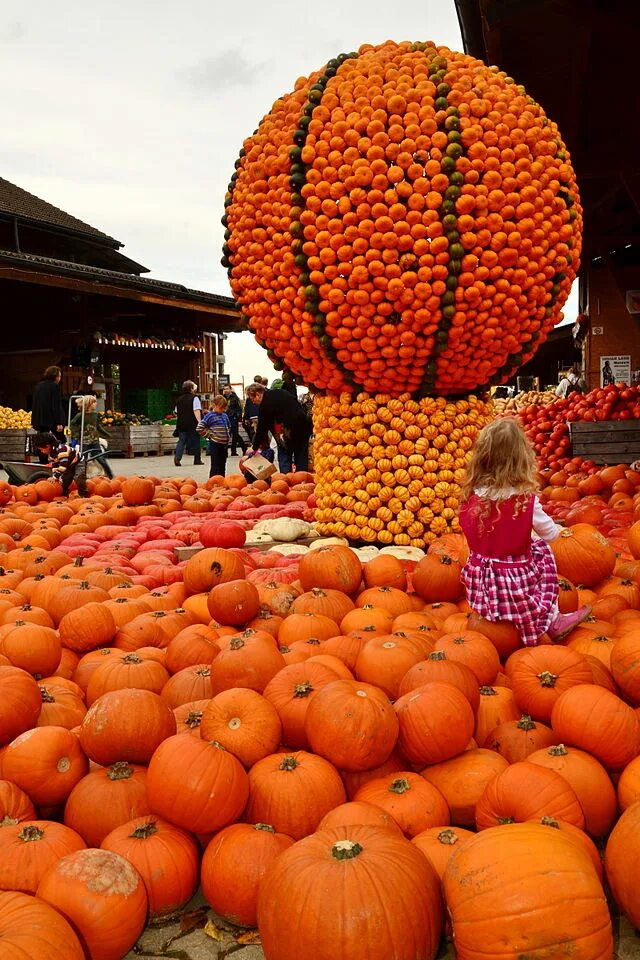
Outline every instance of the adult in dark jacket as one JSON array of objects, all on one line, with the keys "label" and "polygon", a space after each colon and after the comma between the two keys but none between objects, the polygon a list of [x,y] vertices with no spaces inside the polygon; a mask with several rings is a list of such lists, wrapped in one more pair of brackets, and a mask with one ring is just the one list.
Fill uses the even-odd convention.
[{"label": "adult in dark jacket", "polygon": [[[32,426],[39,433],[54,433],[61,441],[64,437],[63,433],[66,416],[63,409],[60,384],[62,373],[61,368],[57,366],[50,366],[44,371],[43,378],[34,388],[32,403]],[[47,463],[48,459],[46,455],[40,453],[39,458],[41,463]]]},{"label": "adult in dark jacket", "polygon": [[293,464],[299,470],[307,471],[309,460],[309,441],[311,434],[311,422],[297,399],[285,390],[270,390],[256,383],[247,388],[247,398],[258,406],[258,422],[253,442],[254,452],[269,446],[269,432],[274,434],[278,442],[278,458],[281,473],[290,472]]},{"label": "adult in dark jacket", "polygon": [[178,399],[176,405],[177,420],[176,425],[176,432],[178,439],[174,455],[174,464],[179,467],[185,450],[194,455],[194,465],[202,465],[200,442],[200,438],[197,432],[198,425],[201,420],[202,407],[200,399],[197,395],[197,384],[189,380],[182,384],[182,393]]},{"label": "adult in dark jacket", "polygon": [[227,406],[226,413],[229,419],[231,428],[230,447],[232,456],[237,456],[237,447],[240,446],[243,455],[245,454],[247,447],[239,432],[239,424],[242,418],[243,413],[241,401],[230,385],[225,385],[222,390],[222,394],[227,401]]}]

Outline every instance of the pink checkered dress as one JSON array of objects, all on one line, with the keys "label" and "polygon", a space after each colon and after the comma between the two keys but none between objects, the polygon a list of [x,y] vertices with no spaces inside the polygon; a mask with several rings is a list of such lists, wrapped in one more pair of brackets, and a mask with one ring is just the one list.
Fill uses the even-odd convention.
[{"label": "pink checkered dress", "polygon": [[469,542],[471,554],[461,574],[468,601],[473,610],[488,621],[511,621],[519,630],[524,645],[536,645],[557,614],[558,581],[555,560],[548,544],[545,540],[531,538],[534,497],[529,496],[523,504],[522,498],[512,498],[492,503],[492,511],[488,518],[483,518],[483,530],[478,530],[477,511],[480,500],[474,493],[461,509],[460,522]]}]

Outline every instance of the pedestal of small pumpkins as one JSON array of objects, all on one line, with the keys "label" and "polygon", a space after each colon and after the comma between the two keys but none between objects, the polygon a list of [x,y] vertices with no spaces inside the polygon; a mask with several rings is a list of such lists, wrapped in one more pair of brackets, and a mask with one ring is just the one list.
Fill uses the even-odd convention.
[{"label": "pedestal of small pumpkins", "polygon": [[354,398],[347,394],[318,398],[314,405],[314,425],[316,468],[317,524],[321,534],[345,536],[350,539],[423,548],[444,533],[460,529],[457,518],[461,487],[474,441],[482,427],[491,420],[491,403],[473,395],[449,401],[442,398],[425,398],[415,402],[408,393],[394,399],[388,395],[360,393]]}]

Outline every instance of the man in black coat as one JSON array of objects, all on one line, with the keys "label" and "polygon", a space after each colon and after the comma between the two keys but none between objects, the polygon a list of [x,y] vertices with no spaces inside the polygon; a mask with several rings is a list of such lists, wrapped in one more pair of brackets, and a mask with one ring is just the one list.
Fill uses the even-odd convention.
[{"label": "man in black coat", "polygon": [[227,401],[227,406],[226,413],[229,419],[231,426],[230,448],[232,457],[237,455],[237,447],[240,446],[244,456],[247,447],[239,432],[239,424],[243,416],[242,404],[239,398],[230,385],[225,385],[222,389],[222,394]]},{"label": "man in black coat", "polygon": [[299,472],[308,470],[309,456],[309,442],[311,434],[311,423],[300,403],[288,391],[267,389],[263,386],[255,383],[249,386],[246,391],[248,399],[258,406],[258,421],[253,443],[254,450],[250,454],[269,446],[269,432],[272,432],[278,441],[278,458],[281,473],[290,473],[293,464]]},{"label": "man in black coat", "polygon": [[[63,409],[60,384],[62,372],[59,366],[50,366],[45,370],[42,380],[35,386],[32,399],[32,427],[39,433],[52,433],[62,440],[66,416]],[[46,455],[39,454],[40,463],[47,463],[48,459]]]}]

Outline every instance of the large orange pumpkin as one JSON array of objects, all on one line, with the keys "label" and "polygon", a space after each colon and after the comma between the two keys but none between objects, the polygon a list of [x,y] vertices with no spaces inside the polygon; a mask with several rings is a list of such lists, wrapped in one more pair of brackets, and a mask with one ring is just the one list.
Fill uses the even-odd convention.
[{"label": "large orange pumpkin", "polygon": [[563,529],[559,537],[551,545],[560,575],[588,587],[593,587],[612,574],[615,566],[616,558],[615,550],[597,528],[585,523],[580,523]]},{"label": "large orange pumpkin", "polygon": [[237,823],[227,827],[216,835],[208,845],[202,860],[201,871],[202,890],[205,898],[217,915],[230,922],[242,926],[255,927],[257,920],[257,902],[260,886],[267,871],[276,858],[293,844],[293,838],[277,832],[269,824],[259,823],[254,825]]},{"label": "large orange pumpkin", "polygon": [[148,906],[146,890],[140,877],[131,864],[121,856],[106,850],[87,849],[71,853],[61,859],[44,874],[37,889],[37,896],[57,909],[77,930],[92,960],[120,960],[135,943],[145,924]]},{"label": "large orange pumpkin", "polygon": [[59,912],[48,904],[34,897],[15,892],[0,892],[0,953],[11,960],[25,956],[24,945],[28,944],[28,960],[86,960],[86,954],[71,926]]},{"label": "large orange pumpkin", "polygon": [[[425,857],[410,843],[388,829],[369,825],[350,825],[325,829],[305,838],[281,854],[269,869],[260,887],[257,918],[264,952],[271,960],[290,960],[296,954],[322,960],[335,960],[337,943],[343,958],[365,957],[369,960],[434,960],[439,946],[442,918],[439,882],[435,872]],[[292,911],[289,905],[297,900],[307,904],[307,910]]]},{"label": "large orange pumpkin", "polygon": [[[594,960],[604,960],[613,956],[611,921],[604,893],[588,852],[563,832],[537,823],[517,823],[506,827],[496,827],[483,831],[454,851],[444,874],[443,884],[458,960],[471,960],[481,954],[486,957],[561,957],[569,949],[571,954]],[[553,904],[553,920],[549,920],[549,904]],[[558,869],[550,869],[550,864],[558,864]]]}]

